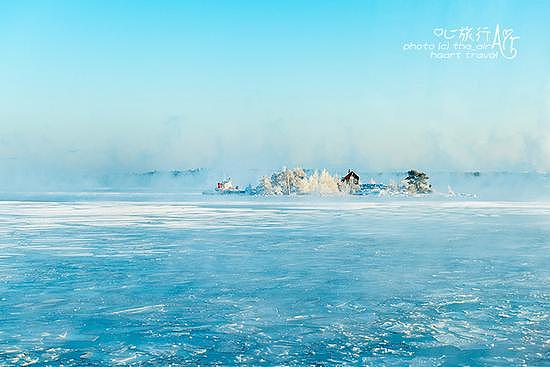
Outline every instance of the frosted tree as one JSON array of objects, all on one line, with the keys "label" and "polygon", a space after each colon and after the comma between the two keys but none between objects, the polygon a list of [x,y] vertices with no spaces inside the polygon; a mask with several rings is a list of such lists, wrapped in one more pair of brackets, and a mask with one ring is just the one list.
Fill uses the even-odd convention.
[{"label": "frosted tree", "polygon": [[317,171],[314,171],[308,180],[308,193],[317,192],[318,192],[319,186],[319,175]]},{"label": "frosted tree", "polygon": [[338,184],[340,180],[338,177],[331,176],[325,168],[321,173],[319,180],[319,192],[323,194],[332,194],[340,192],[339,186]]},{"label": "frosted tree", "polygon": [[331,194],[340,192],[340,181],[338,177],[330,175],[327,170],[323,170],[320,174],[316,171],[308,177],[305,171],[299,167],[293,169],[284,168],[280,171],[275,172],[269,177],[262,177],[256,190],[257,192],[266,195],[279,195],[302,194],[314,193]]},{"label": "frosted tree", "polygon": [[268,195],[269,195],[273,194],[273,187],[271,183],[271,179],[269,177],[265,176],[260,179],[259,187],[258,185],[257,190],[257,192],[261,194]]},{"label": "frosted tree", "polygon": [[403,179],[403,184],[405,185],[405,189],[408,193],[413,194],[426,194],[432,192],[432,187],[429,181],[429,177],[423,172],[418,171],[414,170],[410,170],[407,177]]}]

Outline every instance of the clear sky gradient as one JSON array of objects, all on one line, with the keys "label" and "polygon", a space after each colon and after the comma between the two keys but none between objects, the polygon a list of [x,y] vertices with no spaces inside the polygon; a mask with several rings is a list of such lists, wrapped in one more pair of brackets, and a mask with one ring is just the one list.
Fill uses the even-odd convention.
[{"label": "clear sky gradient", "polygon": [[[544,1],[199,1],[32,1],[0,1],[0,169],[14,175],[37,170],[107,172],[120,172],[199,167],[232,168],[261,168],[288,165],[386,170],[414,167],[436,170],[550,170],[550,2]],[[426,53],[403,52],[404,42],[433,40],[433,27],[510,26],[519,37],[516,59],[491,61],[431,60]]]}]

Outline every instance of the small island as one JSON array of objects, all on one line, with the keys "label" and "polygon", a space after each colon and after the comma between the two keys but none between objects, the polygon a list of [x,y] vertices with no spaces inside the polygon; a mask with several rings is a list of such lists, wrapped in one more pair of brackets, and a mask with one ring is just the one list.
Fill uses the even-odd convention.
[{"label": "small island", "polygon": [[393,195],[426,195],[433,192],[427,173],[412,169],[407,172],[407,176],[403,178],[399,184],[392,181],[388,183],[379,183],[372,180],[367,183],[362,183],[358,174],[350,168],[344,176],[330,174],[326,168],[320,171],[314,170],[306,170],[300,167],[290,169],[285,167],[281,170],[275,172],[269,176],[263,176],[255,187],[249,185],[244,188],[234,185],[230,178],[218,182],[214,190],[203,192],[207,194],[240,194],[272,196],[317,194],[326,195],[376,195],[380,196]]}]

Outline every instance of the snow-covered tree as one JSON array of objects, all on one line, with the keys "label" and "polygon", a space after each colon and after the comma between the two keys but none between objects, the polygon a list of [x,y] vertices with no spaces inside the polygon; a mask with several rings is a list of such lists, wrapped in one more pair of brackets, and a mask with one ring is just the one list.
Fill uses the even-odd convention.
[{"label": "snow-covered tree", "polygon": [[418,171],[414,170],[410,170],[407,177],[403,179],[403,183],[407,192],[411,194],[426,194],[432,192],[432,186],[429,182],[429,177],[423,172]]},{"label": "snow-covered tree", "polygon": [[257,192],[266,195],[280,195],[301,194],[316,193],[327,194],[340,193],[339,181],[338,177],[330,175],[327,170],[323,170],[320,175],[315,171],[308,177],[305,171],[302,168],[298,167],[294,169],[283,168],[281,171],[274,172],[270,177],[263,177],[256,189]]}]

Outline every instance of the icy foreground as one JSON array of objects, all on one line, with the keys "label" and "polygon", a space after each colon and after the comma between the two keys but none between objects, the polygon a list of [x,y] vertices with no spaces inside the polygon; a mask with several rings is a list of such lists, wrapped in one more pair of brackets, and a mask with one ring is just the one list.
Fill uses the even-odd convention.
[{"label": "icy foreground", "polygon": [[104,366],[113,365],[158,366],[206,365],[269,366],[324,365],[328,366],[547,365],[550,360],[550,203],[395,201],[363,202],[278,200],[217,200],[170,203],[114,202],[0,202],[0,365]]}]

